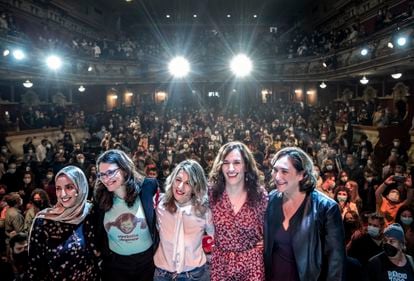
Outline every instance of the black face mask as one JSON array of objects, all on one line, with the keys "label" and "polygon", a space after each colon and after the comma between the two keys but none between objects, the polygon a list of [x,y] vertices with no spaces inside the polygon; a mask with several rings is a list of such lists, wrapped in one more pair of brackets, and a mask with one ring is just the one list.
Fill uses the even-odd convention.
[{"label": "black face mask", "polygon": [[33,200],[33,205],[40,209],[41,211],[44,207],[44,205],[42,201],[40,200]]},{"label": "black face mask", "polygon": [[397,255],[398,251],[398,249],[392,245],[388,244],[389,243],[384,243],[383,245],[383,249],[385,253],[388,257],[393,257]]},{"label": "black face mask", "polygon": [[28,264],[28,251],[24,251],[18,254],[13,253],[13,259],[16,266],[26,267]]}]

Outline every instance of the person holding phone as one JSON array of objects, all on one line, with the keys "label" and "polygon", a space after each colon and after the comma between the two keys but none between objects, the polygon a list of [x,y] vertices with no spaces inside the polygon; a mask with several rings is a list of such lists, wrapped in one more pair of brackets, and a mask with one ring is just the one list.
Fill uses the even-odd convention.
[{"label": "person holding phone", "polygon": [[[386,226],[394,222],[399,208],[404,205],[408,204],[412,201],[414,194],[414,190],[412,187],[412,176],[391,175],[387,177],[383,183],[378,187],[375,193],[376,197],[377,206],[379,206],[380,213],[384,215]],[[407,196],[404,201],[401,197],[401,190],[406,188],[407,192]]]}]

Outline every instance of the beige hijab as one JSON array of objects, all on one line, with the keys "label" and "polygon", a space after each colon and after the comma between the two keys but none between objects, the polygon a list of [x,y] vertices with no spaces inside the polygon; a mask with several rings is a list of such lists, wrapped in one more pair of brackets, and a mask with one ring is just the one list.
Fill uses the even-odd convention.
[{"label": "beige hijab", "polygon": [[57,221],[64,223],[74,224],[76,225],[82,222],[89,213],[93,205],[87,202],[88,188],[89,190],[88,183],[86,177],[81,169],[75,166],[66,166],[57,173],[55,177],[55,181],[60,175],[65,175],[75,184],[78,194],[74,206],[68,208],[64,208],[61,203],[57,202],[57,203],[54,207],[45,209],[41,211],[37,214],[36,218],[40,218]]}]

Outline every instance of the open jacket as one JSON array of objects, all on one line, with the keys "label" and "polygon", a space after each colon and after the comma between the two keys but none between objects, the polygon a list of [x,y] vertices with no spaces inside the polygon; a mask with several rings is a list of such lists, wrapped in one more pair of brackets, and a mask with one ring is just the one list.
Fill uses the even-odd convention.
[{"label": "open jacket", "polygon": [[[156,225],[155,208],[153,199],[158,189],[158,185],[156,179],[145,178],[140,188],[139,197],[142,203],[144,212],[151,236],[153,243],[153,247],[154,253],[158,245],[159,239],[158,230],[157,232]],[[93,204],[96,206],[96,211],[97,235],[96,235],[98,251],[100,251],[103,258],[111,254],[108,241],[107,234],[104,227],[104,221],[105,211],[98,207],[99,204]]]},{"label": "open jacket", "polygon": [[[345,254],[344,234],[341,214],[338,206],[336,202],[319,192],[314,190],[305,197],[303,213],[299,224],[289,226],[293,227],[292,236],[292,244],[298,272],[301,281],[326,280],[333,281],[340,280],[344,280]],[[274,244],[275,233],[277,229],[277,225],[282,225],[283,216],[282,207],[283,198],[282,193],[275,191],[269,195],[269,201],[267,210],[265,214],[264,233],[264,253],[266,280],[270,280],[272,269],[272,255]]]}]

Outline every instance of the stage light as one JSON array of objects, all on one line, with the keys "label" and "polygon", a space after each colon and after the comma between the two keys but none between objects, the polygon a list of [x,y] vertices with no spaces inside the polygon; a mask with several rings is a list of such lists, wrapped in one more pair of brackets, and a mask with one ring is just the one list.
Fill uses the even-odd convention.
[{"label": "stage light", "polygon": [[78,89],[79,92],[83,92],[87,89],[82,85],[80,85]]},{"label": "stage light", "polygon": [[402,47],[406,45],[407,41],[407,38],[403,36],[401,38],[400,36],[397,40],[397,44]]},{"label": "stage light", "polygon": [[324,89],[328,86],[323,82],[319,85],[320,87],[320,88]]},{"label": "stage light", "polygon": [[255,15],[254,13],[253,18],[257,18],[258,17],[256,13]]},{"label": "stage light", "polygon": [[34,85],[33,84],[30,80],[25,80],[27,81],[23,82],[23,86],[26,88],[30,88]]},{"label": "stage light", "polygon": [[226,15],[227,18],[231,18],[231,15],[229,14]]},{"label": "stage light", "polygon": [[89,66],[87,70],[89,72],[93,71],[93,67],[91,66]]},{"label": "stage light", "polygon": [[168,13],[166,16],[166,18],[170,18],[171,17]]},{"label": "stage light", "polygon": [[387,46],[389,46],[387,47],[391,49],[394,48],[394,46],[392,42],[388,42]]},{"label": "stage light", "polygon": [[58,70],[62,65],[62,61],[59,57],[55,55],[50,55],[52,56],[47,57],[46,62],[47,66],[51,69],[54,70]]},{"label": "stage light", "polygon": [[10,54],[10,50],[6,49],[3,51],[3,56],[5,56],[5,57],[9,55]]},{"label": "stage light", "polygon": [[366,56],[368,53],[368,49],[366,48],[362,48],[364,49],[361,49],[360,53],[362,56]]},{"label": "stage light", "polygon": [[325,61],[322,63],[323,67],[327,68],[327,66],[328,66],[326,62]]},{"label": "stage light", "polygon": [[197,14],[193,14],[193,18],[197,18],[198,17]]},{"label": "stage light", "polygon": [[243,54],[239,54],[233,58],[230,64],[230,67],[233,73],[238,77],[244,77],[248,75],[249,75],[252,70],[253,66],[252,61],[247,56]]},{"label": "stage light", "polygon": [[393,73],[395,74],[391,74],[391,77],[394,79],[398,79],[402,77],[402,73]]},{"label": "stage light", "polygon": [[181,56],[178,56],[171,60],[168,67],[169,69],[169,71],[174,77],[181,78],[185,77],[190,71],[190,65],[188,61],[188,60]]},{"label": "stage light", "polygon": [[13,51],[13,55],[15,59],[20,60],[24,59],[25,57],[25,55],[23,51],[19,49],[17,49]]},{"label": "stage light", "polygon": [[364,85],[368,83],[370,81],[366,78],[365,74],[360,81],[360,83]]}]

